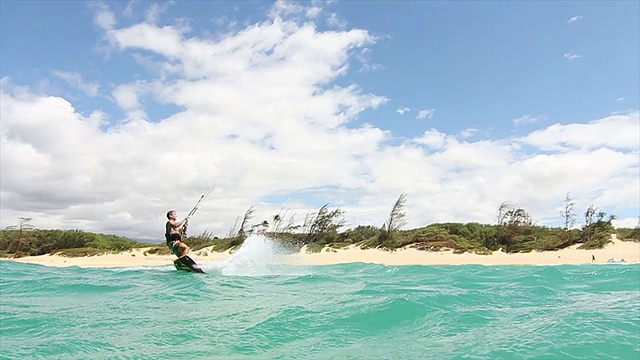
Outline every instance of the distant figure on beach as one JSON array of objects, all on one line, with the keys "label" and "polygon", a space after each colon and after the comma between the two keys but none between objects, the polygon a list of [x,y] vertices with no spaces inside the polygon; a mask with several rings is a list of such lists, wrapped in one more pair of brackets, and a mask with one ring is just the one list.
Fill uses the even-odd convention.
[{"label": "distant figure on beach", "polygon": [[595,262],[596,261],[595,256],[596,255],[592,255],[592,262]]},{"label": "distant figure on beach", "polygon": [[165,230],[165,236],[167,245],[171,250],[174,254],[180,258],[188,254],[191,248],[181,241],[182,239],[181,231],[186,224],[189,218],[188,216],[180,221],[177,221],[177,215],[175,210],[170,210],[166,215],[168,219],[166,223]]}]

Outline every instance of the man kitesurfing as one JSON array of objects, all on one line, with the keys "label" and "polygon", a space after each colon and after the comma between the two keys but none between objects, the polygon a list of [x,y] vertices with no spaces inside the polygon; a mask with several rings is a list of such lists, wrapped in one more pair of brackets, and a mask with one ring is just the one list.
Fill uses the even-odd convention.
[{"label": "man kitesurfing", "polygon": [[166,215],[168,219],[166,223],[165,232],[165,236],[167,244],[172,252],[179,258],[188,254],[191,248],[182,241],[182,231],[185,227],[190,217],[188,216],[181,220],[177,222],[177,214],[175,210],[170,210]]},{"label": "man kitesurfing", "polygon": [[202,269],[195,266],[196,264],[188,255],[190,247],[182,241],[186,236],[187,227],[189,219],[195,214],[201,201],[210,193],[213,188],[212,186],[200,198],[194,207],[185,218],[179,221],[177,219],[177,214],[175,210],[168,211],[166,215],[168,219],[165,226],[165,237],[167,245],[170,249],[178,258],[174,262],[176,269],[203,273]]}]

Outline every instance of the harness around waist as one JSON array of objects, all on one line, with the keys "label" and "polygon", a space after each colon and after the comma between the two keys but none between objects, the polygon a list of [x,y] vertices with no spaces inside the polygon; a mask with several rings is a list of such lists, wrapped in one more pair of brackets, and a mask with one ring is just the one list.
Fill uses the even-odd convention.
[{"label": "harness around waist", "polygon": [[180,241],[181,239],[181,235],[177,233],[165,233],[165,237],[167,244],[171,243],[172,242]]}]

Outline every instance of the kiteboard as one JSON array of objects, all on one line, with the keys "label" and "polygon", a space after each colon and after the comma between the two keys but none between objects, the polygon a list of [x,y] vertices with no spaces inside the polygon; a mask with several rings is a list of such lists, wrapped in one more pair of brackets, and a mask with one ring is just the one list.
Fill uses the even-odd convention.
[{"label": "kiteboard", "polygon": [[196,264],[194,260],[189,257],[189,256],[186,255],[174,260],[174,265],[178,271],[179,270],[187,271],[189,272],[204,273],[204,271]]}]

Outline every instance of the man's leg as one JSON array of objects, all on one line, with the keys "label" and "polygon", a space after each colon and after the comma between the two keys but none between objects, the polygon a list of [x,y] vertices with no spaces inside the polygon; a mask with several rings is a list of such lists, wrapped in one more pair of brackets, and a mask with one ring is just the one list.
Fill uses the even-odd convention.
[{"label": "man's leg", "polygon": [[190,251],[190,247],[185,244],[186,243],[180,242],[179,246],[181,250],[181,253],[180,257],[186,256],[189,252]]},{"label": "man's leg", "polygon": [[175,241],[170,244],[170,249],[172,253],[178,257],[182,256],[181,255],[180,242]]}]

